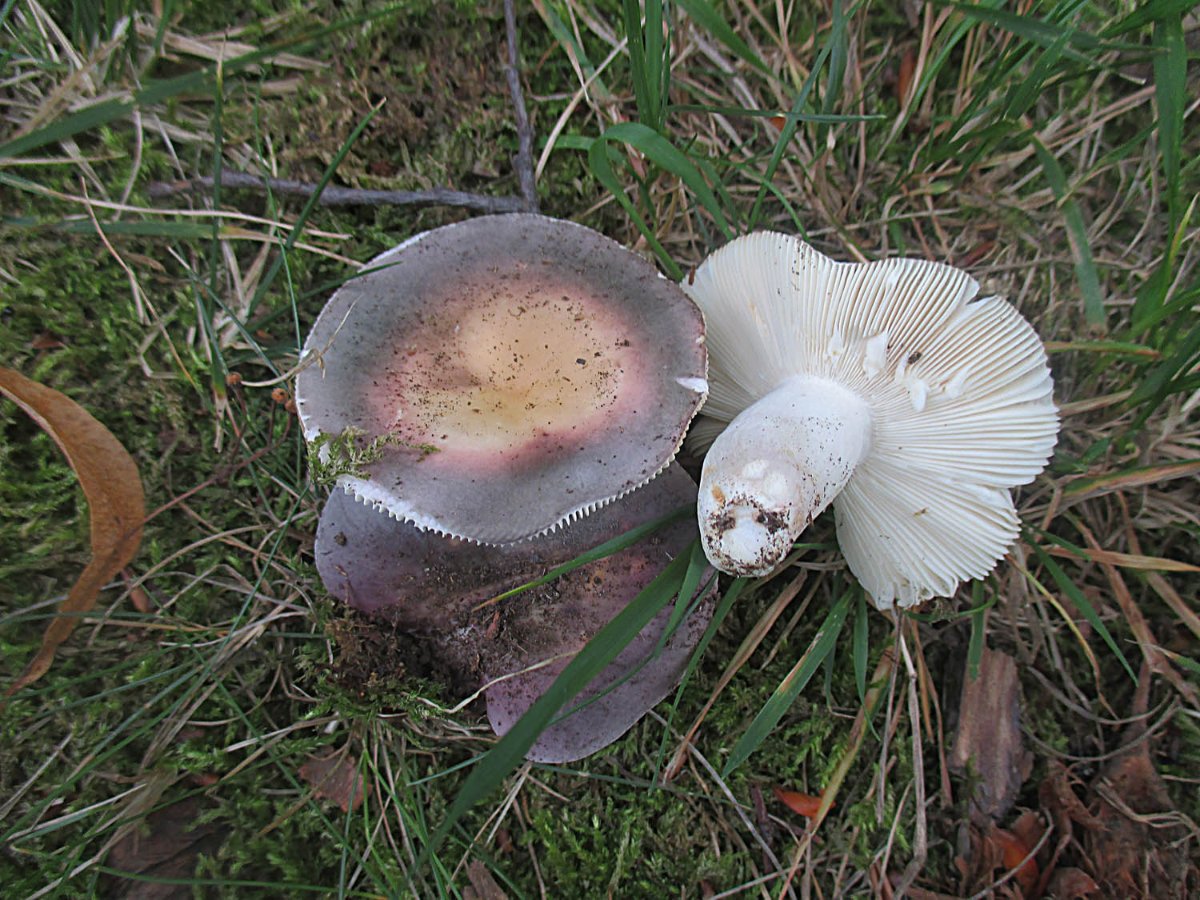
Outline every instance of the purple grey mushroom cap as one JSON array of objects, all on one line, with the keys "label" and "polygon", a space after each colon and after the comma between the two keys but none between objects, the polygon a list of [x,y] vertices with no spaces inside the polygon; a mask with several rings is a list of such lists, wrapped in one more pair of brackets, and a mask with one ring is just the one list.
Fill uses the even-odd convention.
[{"label": "purple grey mushroom cap", "polygon": [[[641,591],[674,556],[687,551],[697,532],[691,516],[681,518],[618,553],[576,569],[545,585],[487,605],[497,594],[526,583],[599,544],[683,506],[695,506],[696,484],[674,463],[654,481],[567,528],[523,542],[501,546],[480,546],[428,532],[390,517],[336,489],[320,516],[315,549],[317,567],[329,592],[366,614],[390,622],[430,645],[434,655],[460,679],[485,685],[489,720],[501,735],[542,695],[573,656]],[[665,608],[570,705],[600,697],[549,727],[526,755],[540,762],[566,762],[582,758],[617,739],[676,686],[714,608],[710,592],[700,601],[655,656],[671,610]],[[604,689],[628,677],[606,694]]]},{"label": "purple grey mushroom cap", "polygon": [[342,285],[320,314],[304,346],[305,367],[297,378],[297,406],[307,440],[353,432],[362,446],[378,448],[380,456],[338,482],[353,494],[421,528],[490,545],[513,542],[557,528],[647,483],[671,461],[707,391],[702,315],[677,285],[660,276],[650,263],[594,231],[572,223],[527,213],[474,219],[423,233],[374,259],[364,273]]}]

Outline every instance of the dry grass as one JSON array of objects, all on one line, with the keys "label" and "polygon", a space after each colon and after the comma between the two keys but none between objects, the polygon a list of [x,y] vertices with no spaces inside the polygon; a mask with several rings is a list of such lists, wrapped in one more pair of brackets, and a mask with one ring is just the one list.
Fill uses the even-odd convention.
[{"label": "dry grass", "polygon": [[[1064,422],[1055,465],[1018,497],[1027,535],[989,580],[921,617],[871,618],[868,690],[860,696],[850,670],[850,626],[823,692],[816,679],[778,729],[741,768],[722,774],[729,747],[809,642],[846,583],[836,550],[805,548],[787,571],[748,590],[679,708],[572,771],[525,766],[428,861],[421,856],[471,761],[491,744],[474,717],[430,684],[382,679],[364,692],[338,676],[352,630],[325,603],[309,559],[316,509],[286,392],[300,337],[325,292],[384,239],[444,221],[446,213],[345,215],[249,194],[147,199],[146,184],[233,171],[315,180],[323,166],[348,158],[353,187],[429,188],[441,177],[514,189],[505,153],[422,169],[403,137],[413,99],[394,95],[363,129],[378,84],[410,75],[381,67],[406,18],[343,32],[242,65],[236,59],[304,32],[319,17],[277,17],[220,33],[198,34],[144,12],[88,49],[37,2],[16,4],[4,25],[0,141],[50,137],[0,161],[5,208],[34,208],[38,222],[6,222],[0,288],[22,298],[10,362],[90,402],[139,457],[154,511],[139,568],[111,592],[104,615],[84,623],[48,683],[5,711],[0,756],[6,870],[29,896],[96,888],[106,853],[137,831],[143,814],[195,794],[232,838],[197,875],[217,893],[264,891],[262,878],[301,893],[465,895],[491,880],[514,895],[887,896],[1011,889],[1015,872],[981,887],[953,867],[967,842],[972,777],[952,773],[948,762],[971,627],[1019,663],[1024,734],[1036,763],[1017,803],[1050,813],[1037,788],[1056,762],[1088,782],[1127,746],[1132,725],[1170,789],[1184,853],[1197,854],[1193,767],[1200,763],[1196,659],[1200,654],[1200,427],[1195,363],[1163,394],[1129,401],[1195,330],[1196,228],[1186,217],[1173,237],[1166,196],[1197,194],[1195,129],[1185,132],[1182,174],[1166,183],[1150,54],[1097,45],[1055,60],[1021,104],[1021,86],[1044,56],[1014,57],[1028,40],[940,6],[855,11],[837,35],[826,7],[736,0],[718,7],[746,52],[678,11],[672,21],[670,142],[706,165],[727,217],[738,225],[800,231],[833,258],[862,260],[899,253],[960,264],[1027,314],[1049,345]],[[586,222],[652,255],[653,246],[579,162],[579,141],[638,118],[620,13],[613,5],[536,0],[519,21],[543,209]],[[50,447],[18,450],[14,439],[0,461],[30,480],[27,520],[0,519],[9,546],[53,532],[15,579],[0,622],[5,673],[15,671],[78,553],[79,536],[56,526],[71,486],[43,475]],[[662,248],[685,271],[720,242],[720,227],[684,181],[623,145],[622,182]],[[96,328],[122,342],[54,331],[78,320],[47,306],[44,328],[32,320],[31,284],[63,253],[125,292]],[[298,775],[305,759],[332,751],[359,767],[368,794],[361,816],[341,813]],[[481,39],[464,101],[482,109],[477,125],[507,138],[502,47]],[[141,97],[153,73],[187,73],[216,61],[233,69],[77,130],[54,131],[82,111]],[[1179,249],[1161,305],[1175,310],[1153,329],[1131,330],[1138,292],[1155,277],[1173,240]],[[786,812],[769,797],[771,784],[826,797],[819,828]],[[801,123],[778,154],[785,116],[808,83],[811,107],[834,118]],[[425,147],[450,147],[462,106],[448,98]],[[1063,840],[1060,865],[1087,866],[1085,840],[1047,830],[1043,850]],[[1094,261],[1105,322],[1089,317],[1084,257]],[[1143,707],[1100,630],[1105,627],[1141,678]],[[1064,198],[1040,162],[1038,143],[1059,163],[1069,188]],[[67,340],[65,353],[37,345],[43,329]],[[4,412],[5,440],[29,436]],[[840,79],[829,79],[826,48],[844,64]],[[1084,242],[1069,227],[1067,207],[1079,210]],[[337,106],[328,88],[346,89],[355,102]],[[88,387],[89,371],[119,372]],[[346,72],[346,53],[370,72]],[[1071,19],[1097,34],[1105,23]]]}]

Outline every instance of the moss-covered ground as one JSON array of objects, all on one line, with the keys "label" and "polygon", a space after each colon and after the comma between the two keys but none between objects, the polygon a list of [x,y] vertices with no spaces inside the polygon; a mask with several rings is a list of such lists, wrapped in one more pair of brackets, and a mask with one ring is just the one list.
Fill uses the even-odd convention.
[{"label": "moss-covered ground", "polygon": [[[624,6],[615,0],[516,3],[516,23],[541,212],[584,223],[683,273],[733,231],[767,227],[801,233],[841,260],[904,254],[960,264],[1028,315],[1049,347],[1064,428],[1050,469],[1018,493],[1024,537],[991,577],[930,608],[892,618],[853,604],[835,649],[744,762],[724,772],[729,755],[851,586],[825,516],[790,569],[745,589],[682,692],[609,748],[572,766],[522,766],[466,813],[431,854],[429,841],[492,738],[479,712],[414,661],[404,636],[379,630],[329,600],[311,558],[323,487],[314,485],[289,392],[302,338],[331,291],[364,260],[414,234],[470,214],[441,204],[331,207],[257,190],[183,191],[177,182],[234,171],[350,187],[517,195],[518,128],[505,78],[505,14],[501,2],[30,2],[0,3],[0,362],[73,398],[113,432],[139,465],[149,513],[141,549],[58,650],[51,670],[0,710],[0,883],[4,897],[155,896],[419,896],[512,897],[888,896],[902,881],[911,896],[1069,895],[1057,872],[1105,874],[1103,846],[1049,785],[1065,766],[1079,802],[1097,812],[1118,751],[1142,744],[1167,798],[1138,836],[1139,859],[1164,861],[1137,874],[1137,890],[1165,893],[1197,858],[1200,652],[1200,363],[1196,13],[1185,4],[1034,2],[1005,6],[680,1],[669,8],[670,102],[657,105],[644,72],[630,64]],[[55,443],[15,405],[0,399],[0,687],[17,678],[89,555],[88,505]],[[985,645],[1017,661],[1021,738],[1030,755],[1014,804],[993,823],[1007,829],[1028,809],[1053,830],[1038,851],[1046,883],[1030,887],[998,867],[977,871],[990,833],[969,802],[987,774],[950,766],[964,673]],[[749,634],[763,640],[715,698],[675,778],[663,780],[668,761]],[[362,777],[366,802],[346,805],[306,774],[313,759],[336,759]],[[772,789],[838,796],[817,831],[776,799]],[[599,152],[588,148],[614,124],[641,122],[683,160],[618,128]],[[1125,793],[1131,821],[1149,812],[1136,806],[1145,778]],[[861,716],[868,687],[881,702]]]}]

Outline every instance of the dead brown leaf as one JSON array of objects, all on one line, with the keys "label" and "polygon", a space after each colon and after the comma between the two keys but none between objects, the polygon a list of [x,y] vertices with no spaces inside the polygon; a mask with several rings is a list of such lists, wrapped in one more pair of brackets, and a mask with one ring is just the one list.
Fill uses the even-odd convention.
[{"label": "dead brown leaf", "polygon": [[124,569],[121,574],[132,603],[136,610],[143,614],[151,614],[154,610],[153,603],[143,587],[135,584],[132,576],[128,569]]},{"label": "dead brown leaf", "polygon": [[507,895],[500,886],[484,863],[478,860],[473,860],[467,867],[466,872],[471,885],[464,888],[462,893],[464,900],[507,900]]},{"label": "dead brown leaf", "polygon": [[119,441],[87,411],[61,393],[24,377],[14,370],[0,367],[0,391],[10,397],[55,440],[77,475],[89,507],[92,557],[59,608],[59,613],[46,628],[39,651],[4,695],[9,696],[40,678],[49,669],[58,646],[70,636],[81,614],[93,608],[100,590],[134,557],[140,543],[145,513],[143,490],[137,466]]},{"label": "dead brown leaf", "polygon": [[210,824],[195,824],[203,808],[200,798],[191,797],[158,810],[147,816],[144,827],[132,830],[112,847],[107,858],[108,867],[138,878],[124,878],[118,875],[107,877],[108,886],[103,896],[133,900],[182,900],[193,896],[192,887],[186,884],[156,882],[156,879],[176,881],[193,877],[200,853],[215,853],[222,841],[218,828]]},{"label": "dead brown leaf", "polygon": [[1056,760],[1048,760],[1047,765],[1047,774],[1039,786],[1039,800],[1043,808],[1049,812],[1059,832],[1069,836],[1073,831],[1073,823],[1089,828],[1100,828],[1099,820],[1089,812],[1072,787],[1070,773],[1062,763]]},{"label": "dead brown leaf", "polygon": [[1072,867],[1058,869],[1050,881],[1047,893],[1058,900],[1078,900],[1089,897],[1099,892],[1100,888],[1092,878],[1080,869]]},{"label": "dead brown leaf", "polygon": [[961,697],[959,722],[949,762],[951,769],[961,775],[969,769],[979,777],[971,803],[973,815],[981,822],[998,820],[1010,809],[1030,769],[1032,757],[1024,747],[1020,727],[1020,695],[1016,664],[1009,655],[985,647],[976,679],[965,677]]},{"label": "dead brown leaf", "polygon": [[961,890],[970,895],[986,892],[991,896],[1027,899],[1037,897],[1041,873],[1035,852],[1046,831],[1035,813],[1025,812],[1007,830],[989,822],[982,825],[966,824],[966,854],[955,857],[954,864],[962,877]]},{"label": "dead brown leaf", "polygon": [[1087,831],[1084,837],[1084,848],[1093,876],[1103,890],[1103,895],[1134,898],[1153,897],[1159,900],[1184,900],[1200,889],[1200,874],[1188,856],[1189,839],[1185,821],[1175,811],[1165,785],[1151,761],[1145,741],[1140,741],[1134,749],[1117,757],[1104,770],[1093,787],[1096,797],[1092,805],[1099,827]]},{"label": "dead brown leaf", "polygon": [[30,348],[39,350],[58,349],[68,346],[58,336],[50,332],[42,332],[33,339],[30,343]]},{"label": "dead brown leaf", "polygon": [[342,753],[329,757],[311,757],[299,768],[299,775],[313,788],[315,795],[334,803],[345,812],[358,809],[362,804],[366,787],[365,780],[358,770],[357,762],[352,758]]}]

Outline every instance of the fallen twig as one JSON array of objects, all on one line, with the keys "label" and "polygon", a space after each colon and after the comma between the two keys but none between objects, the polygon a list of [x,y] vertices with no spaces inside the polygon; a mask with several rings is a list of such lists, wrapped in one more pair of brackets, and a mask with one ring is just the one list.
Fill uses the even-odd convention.
[{"label": "fallen twig", "polygon": [[[486,195],[443,188],[411,191],[368,189],[327,186],[320,190],[317,202],[323,206],[417,206],[442,205],[466,208],[486,213],[538,212],[538,205],[532,152],[533,133],[525,105],[520,79],[515,11],[513,0],[504,0],[507,58],[505,75],[513,106],[518,138],[518,152],[513,162],[520,192],[520,197]],[[318,185],[294,180],[270,178],[249,173],[228,172],[221,175],[220,185],[225,188],[246,189],[307,198],[318,193]],[[187,193],[208,193],[214,191],[215,179],[209,175],[194,178],[152,183],[147,187],[147,195],[157,199]]]},{"label": "fallen twig", "polygon": [[525,211],[537,213],[538,207],[532,151],[533,133],[524,102],[518,65],[518,52],[514,0],[504,0],[508,62],[505,68],[505,74],[514,109],[518,138],[518,152],[514,162],[520,193],[525,202]]},{"label": "fallen twig", "polygon": [[[443,188],[412,191],[366,189],[326,186],[320,193],[318,203],[324,206],[446,205],[468,208],[490,213],[501,213],[522,211],[528,208],[527,201],[522,197],[484,195]],[[227,172],[222,174],[220,183],[223,188],[247,189],[292,196],[309,197],[317,192],[317,185],[295,180],[268,178],[248,173]],[[146,189],[151,198],[169,197],[183,193],[207,193],[213,190],[214,180],[210,175],[195,178],[151,183]]]}]

